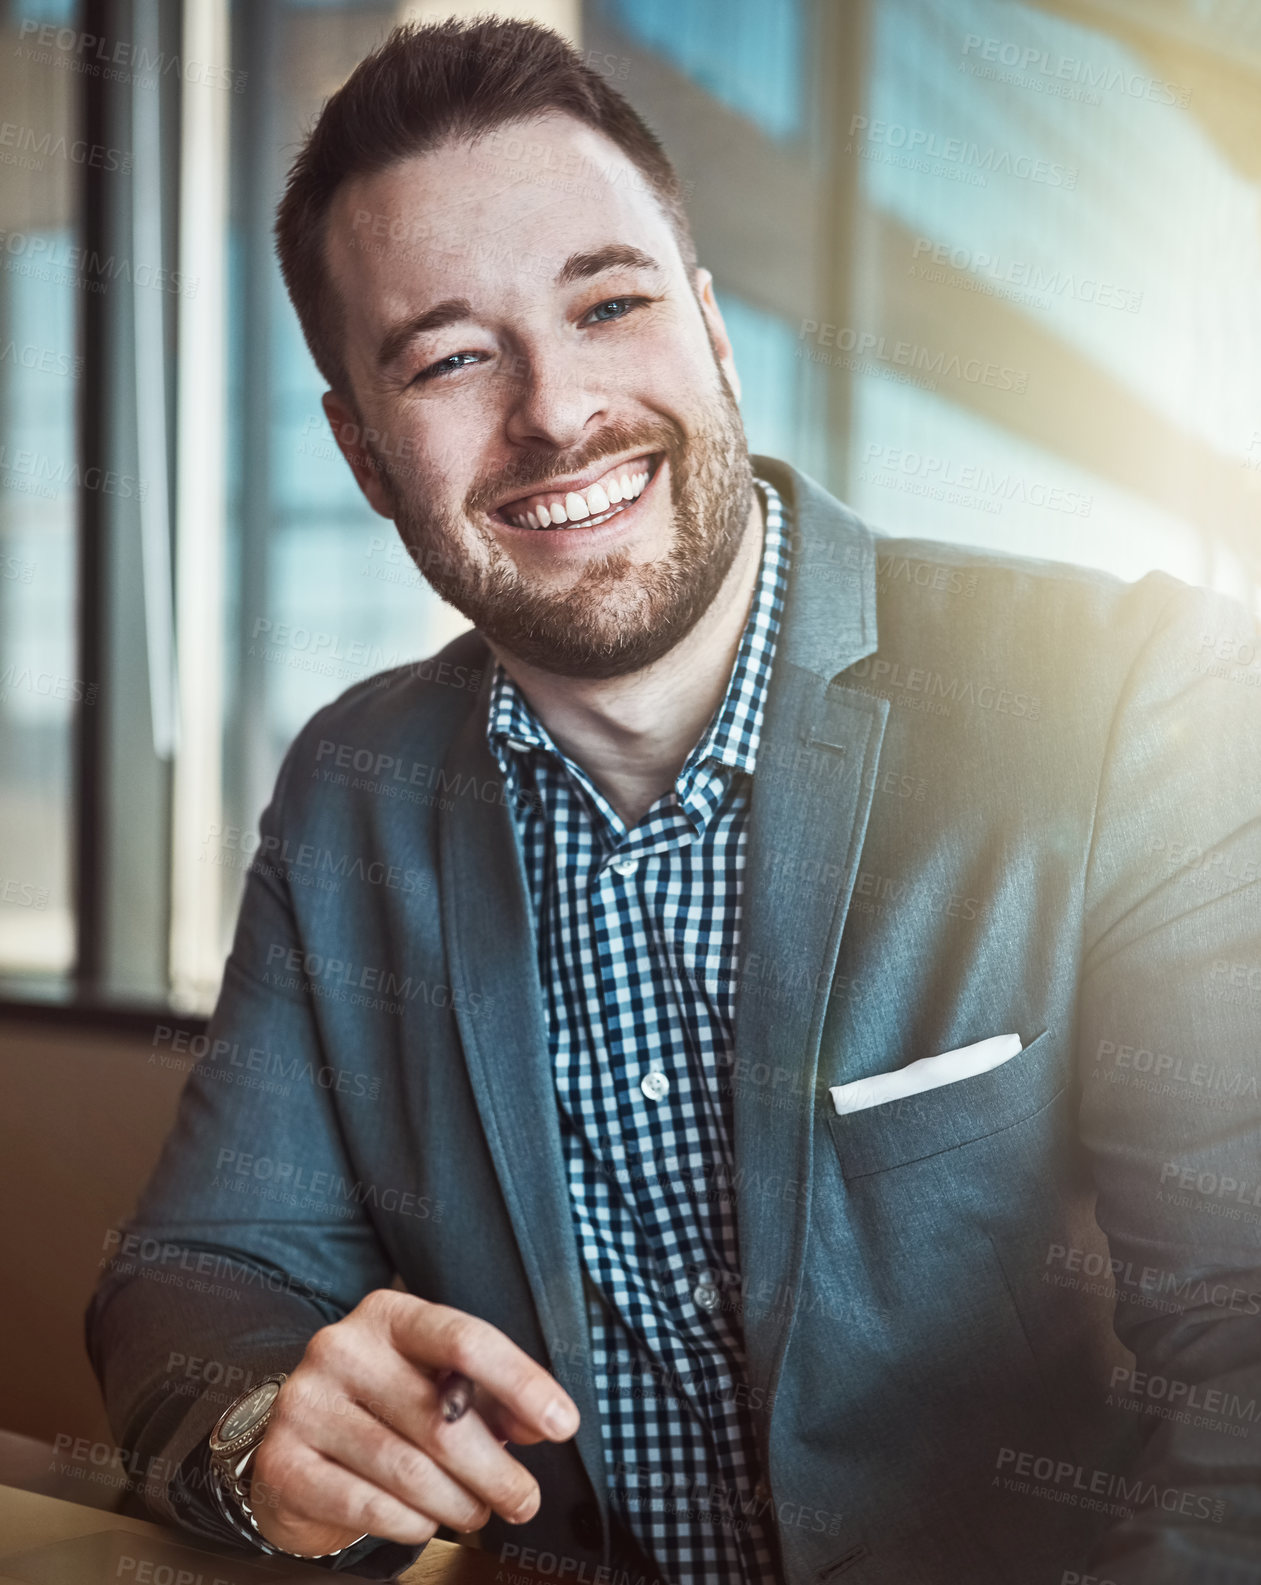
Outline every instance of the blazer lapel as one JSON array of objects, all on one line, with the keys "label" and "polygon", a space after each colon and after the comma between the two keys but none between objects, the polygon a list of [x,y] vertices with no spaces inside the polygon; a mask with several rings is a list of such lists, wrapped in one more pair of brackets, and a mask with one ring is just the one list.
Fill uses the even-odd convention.
[{"label": "blazer lapel", "polygon": [[453,997],[470,1080],[547,1343],[560,1342],[550,1366],[581,1412],[581,1425],[575,1441],[589,1477],[603,1503],[605,1488],[600,1418],[589,1371],[584,1291],[574,1234],[538,971],[534,925],[511,813],[502,800],[502,774],[485,741],[486,686],[452,746],[445,769],[454,793],[439,812],[440,892],[443,928],[453,987],[469,992],[492,985],[495,994],[472,1013],[469,994]]},{"label": "blazer lapel", "polygon": [[[805,477],[761,457],[754,466],[775,482],[794,516],[793,564],[754,772],[746,868],[733,1070],[734,1146],[746,1346],[750,1379],[771,1402],[798,1298],[810,1204],[819,1047],[830,988],[868,819],[889,702],[832,684],[833,677],[876,648],[874,541],[865,526]],[[773,1194],[766,1186],[796,1180],[793,1196]]]}]

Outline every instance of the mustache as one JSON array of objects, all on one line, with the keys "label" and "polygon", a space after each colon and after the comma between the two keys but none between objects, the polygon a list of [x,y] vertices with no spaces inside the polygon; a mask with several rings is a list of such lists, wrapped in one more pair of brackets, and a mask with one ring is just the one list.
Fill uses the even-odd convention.
[{"label": "mustache", "polygon": [[466,509],[470,515],[490,509],[498,501],[526,494],[547,484],[559,474],[578,473],[605,459],[642,451],[664,451],[669,456],[673,472],[686,447],[686,434],[676,422],[662,420],[650,426],[612,422],[584,445],[567,452],[544,448],[533,448],[523,452],[493,476],[479,481],[466,497]]}]

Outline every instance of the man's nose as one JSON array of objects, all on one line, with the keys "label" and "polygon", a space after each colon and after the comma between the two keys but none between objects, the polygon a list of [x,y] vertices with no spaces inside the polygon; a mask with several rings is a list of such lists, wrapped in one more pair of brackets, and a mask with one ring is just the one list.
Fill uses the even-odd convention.
[{"label": "man's nose", "polygon": [[580,359],[554,350],[520,354],[506,364],[503,377],[508,381],[507,434],[514,443],[526,445],[546,445],[559,450],[569,449],[580,443],[591,429],[600,427],[607,417],[609,405],[606,387]]}]

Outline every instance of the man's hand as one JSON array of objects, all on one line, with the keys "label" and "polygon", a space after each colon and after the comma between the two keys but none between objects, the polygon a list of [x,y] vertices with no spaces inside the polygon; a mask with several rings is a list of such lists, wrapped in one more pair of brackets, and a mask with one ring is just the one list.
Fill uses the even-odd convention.
[{"label": "man's hand", "polygon": [[[493,1512],[509,1522],[522,1523],[535,1515],[541,1498],[536,1481],[504,1446],[570,1438],[579,1426],[578,1410],[556,1380],[496,1328],[471,1315],[389,1289],[370,1293],[347,1317],[314,1333],[297,1368],[283,1385],[250,1468],[251,1508],[264,1538],[284,1550],[313,1554],[338,1550],[365,1534],[409,1544],[428,1542],[441,1524],[466,1533],[480,1528]],[[453,1369],[478,1384],[472,1408],[454,1423],[444,1419],[436,1378]]]}]

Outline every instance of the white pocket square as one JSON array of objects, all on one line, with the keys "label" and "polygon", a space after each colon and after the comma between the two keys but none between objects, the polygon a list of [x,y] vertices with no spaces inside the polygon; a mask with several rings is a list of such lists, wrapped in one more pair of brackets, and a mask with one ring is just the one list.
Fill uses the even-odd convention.
[{"label": "white pocket square", "polygon": [[1018,1033],[994,1036],[941,1055],[919,1059],[898,1070],[830,1087],[829,1091],[838,1115],[866,1109],[983,1073],[1019,1054],[1023,1048]]}]

